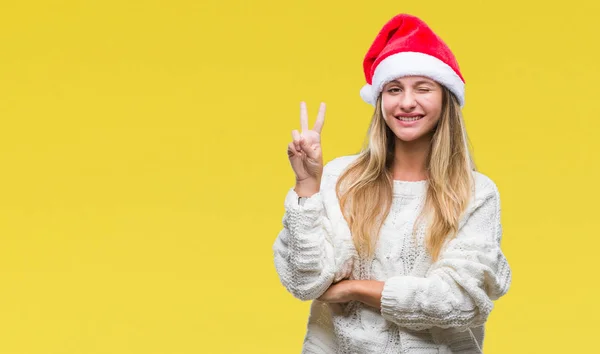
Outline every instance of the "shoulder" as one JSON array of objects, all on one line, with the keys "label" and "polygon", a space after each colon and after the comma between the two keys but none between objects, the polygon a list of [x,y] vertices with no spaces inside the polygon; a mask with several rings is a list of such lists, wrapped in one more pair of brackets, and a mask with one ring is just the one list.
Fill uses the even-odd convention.
[{"label": "shoulder", "polygon": [[359,156],[358,154],[354,155],[348,155],[337,157],[325,164],[323,168],[323,174],[321,184],[321,190],[325,194],[335,190],[336,185],[338,180],[341,175]]},{"label": "shoulder", "polygon": [[[500,195],[496,184],[489,176],[477,171],[472,172],[474,182],[474,191],[472,194],[471,199],[460,221],[459,228],[464,233],[474,235],[478,235],[483,238],[490,237],[487,241],[500,242],[502,236]],[[466,224],[471,225],[465,229],[463,228]]]},{"label": "shoulder", "polygon": [[337,157],[325,164],[323,168],[323,175],[332,176],[339,176],[359,157],[359,153],[354,155],[348,155]]},{"label": "shoulder", "polygon": [[471,211],[480,207],[485,204],[486,205],[492,205],[499,208],[500,204],[500,195],[499,190],[495,182],[488,176],[482,173],[477,171],[473,171],[472,174],[473,176],[474,188],[471,201],[470,206]]},{"label": "shoulder", "polygon": [[472,172],[475,191],[475,197],[484,197],[491,194],[498,195],[499,191],[497,186],[495,182],[488,176],[478,171],[474,171]]}]

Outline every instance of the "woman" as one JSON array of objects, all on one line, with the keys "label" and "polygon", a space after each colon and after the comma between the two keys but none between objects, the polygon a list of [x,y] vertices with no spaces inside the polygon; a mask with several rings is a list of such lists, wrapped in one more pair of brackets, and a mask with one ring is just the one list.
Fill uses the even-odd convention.
[{"label": "woman", "polygon": [[306,105],[301,103],[301,131],[293,131],[293,142],[288,145],[288,155],[296,177],[296,185],[286,195],[282,230],[273,245],[276,269],[282,283],[291,294],[302,300],[313,300],[303,347],[303,353],[478,353],[482,351],[485,324],[495,301],[507,292],[511,282],[511,271],[500,247],[501,235],[499,190],[491,179],[476,171],[470,155],[461,109],[464,104],[464,82],[453,54],[444,42],[421,20],[413,16],[400,13],[385,24],[366,54],[363,65],[367,83],[361,90],[361,97],[375,108],[368,134],[368,143],[359,154],[335,158],[323,167],[320,140],[326,106],[322,104],[314,127],[309,131]]}]

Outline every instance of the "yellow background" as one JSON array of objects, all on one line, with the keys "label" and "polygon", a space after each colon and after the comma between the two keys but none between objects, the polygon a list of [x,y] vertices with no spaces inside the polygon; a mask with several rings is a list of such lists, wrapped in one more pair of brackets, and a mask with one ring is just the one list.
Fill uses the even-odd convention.
[{"label": "yellow background", "polygon": [[365,136],[372,110],[357,94],[363,83],[362,58],[378,30],[394,14],[407,11],[424,19],[453,48],[467,82],[465,117],[479,169],[497,182],[502,198],[504,235],[503,247],[514,272],[510,293],[497,302],[487,325],[486,353],[597,353],[600,311],[598,305],[599,189],[600,172],[597,155],[600,151],[598,93],[600,55],[597,43],[598,2],[575,0],[554,5],[541,1],[409,1],[183,1],[2,1],[0,9],[0,354],[150,353],[300,353],[309,304],[296,300],[281,287],[273,266],[271,246],[281,227],[284,194],[294,185],[285,150],[293,129],[299,128],[299,102],[306,99],[313,124],[319,101],[329,104],[323,135],[325,160],[357,152]]}]

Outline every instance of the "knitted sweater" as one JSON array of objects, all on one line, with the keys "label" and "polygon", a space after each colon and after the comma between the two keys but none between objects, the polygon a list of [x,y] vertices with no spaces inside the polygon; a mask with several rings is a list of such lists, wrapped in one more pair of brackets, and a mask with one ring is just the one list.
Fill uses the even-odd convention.
[{"label": "knitted sweater", "polygon": [[[493,307],[493,302],[508,292],[511,281],[511,271],[500,245],[502,233],[499,194],[495,183],[484,175],[474,171],[475,189],[467,211],[460,220],[458,235],[445,245],[437,261],[433,263],[424,245],[425,226],[417,227],[416,237],[412,237],[413,224],[424,204],[428,181],[393,181],[393,200],[391,210],[380,232],[374,255],[371,261],[360,260],[353,244],[348,225],[343,217],[335,191],[336,180],[357,155],[336,158],[324,166],[320,191],[299,204],[298,197],[293,188],[288,191],[284,204],[283,228],[279,233],[273,245],[275,268],[283,285],[295,298],[312,301],[302,353],[478,353],[483,344],[485,322]],[[366,279],[384,281],[380,311],[355,300],[345,304],[329,304],[316,300],[333,283],[345,279]]]}]

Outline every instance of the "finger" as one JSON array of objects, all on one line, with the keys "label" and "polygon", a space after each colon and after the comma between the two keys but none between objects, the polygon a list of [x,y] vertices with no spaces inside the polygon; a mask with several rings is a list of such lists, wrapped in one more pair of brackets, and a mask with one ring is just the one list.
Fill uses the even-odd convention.
[{"label": "finger", "polygon": [[296,156],[298,152],[297,151],[295,146],[293,142],[290,142],[288,145],[288,150],[287,148],[288,156],[293,157],[291,156]]},{"label": "finger", "polygon": [[301,136],[298,130],[293,130],[292,133],[292,137],[294,141],[295,142],[299,142],[301,138]]},{"label": "finger", "polygon": [[294,130],[292,131],[293,143],[294,145],[296,150],[299,151],[301,150],[300,145],[301,136],[298,130]]},{"label": "finger", "polygon": [[307,107],[305,102],[301,102],[300,109],[301,133],[302,132],[308,131],[308,118]]},{"label": "finger", "polygon": [[325,103],[321,103],[318,114],[317,119],[313,128],[313,130],[320,134],[324,124],[325,114],[326,110],[326,106]]},{"label": "finger", "polygon": [[300,142],[300,146],[302,150],[309,158],[316,159],[319,157],[320,147],[316,146],[309,146],[309,145],[303,137]]}]

